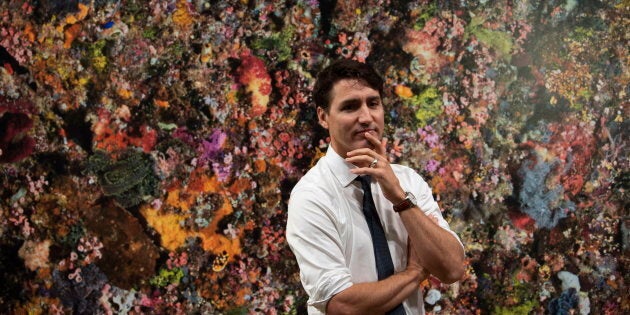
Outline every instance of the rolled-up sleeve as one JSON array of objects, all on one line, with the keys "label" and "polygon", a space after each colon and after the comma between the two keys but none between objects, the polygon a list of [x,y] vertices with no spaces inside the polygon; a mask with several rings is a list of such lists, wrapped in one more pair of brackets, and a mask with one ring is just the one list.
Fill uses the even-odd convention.
[{"label": "rolled-up sleeve", "polygon": [[289,201],[286,235],[290,247],[296,257],[300,270],[301,281],[305,290],[309,296],[308,305],[314,307],[324,314],[328,302],[334,295],[344,290],[352,285],[350,271],[345,262],[342,243],[338,230],[338,223],[333,214],[334,202],[331,198],[324,198],[321,192],[302,190],[294,190]]},{"label": "rolled-up sleeve", "polygon": [[435,219],[437,224],[455,237],[463,248],[463,245],[460,239],[456,233],[450,229],[448,222],[443,218],[441,210],[438,204],[433,197],[432,191],[430,187],[426,181],[419,175],[416,173],[412,173],[417,177],[412,182],[417,184],[415,188],[414,196],[417,196],[418,207],[428,216]]}]

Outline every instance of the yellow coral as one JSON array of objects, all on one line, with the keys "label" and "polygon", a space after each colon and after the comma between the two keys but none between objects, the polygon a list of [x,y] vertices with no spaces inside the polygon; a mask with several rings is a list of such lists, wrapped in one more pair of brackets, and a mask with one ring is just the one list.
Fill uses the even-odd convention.
[{"label": "yellow coral", "polygon": [[257,78],[250,81],[246,88],[247,92],[251,92],[252,114],[255,115],[260,115],[264,113],[267,109],[268,104],[270,99],[269,94],[263,92],[266,87],[268,83],[266,79],[261,79]]},{"label": "yellow coral", "polygon": [[225,187],[221,186],[216,177],[209,177],[204,174],[200,174],[193,172],[188,186],[184,189],[174,189],[170,191],[165,202],[166,204],[188,212],[193,201],[202,193],[217,193],[223,196],[222,207],[215,210],[213,219],[209,225],[198,232],[189,230],[181,226],[180,222],[186,219],[185,215],[181,215],[166,213],[160,213],[160,211],[150,206],[144,206],[141,210],[142,215],[146,218],[147,222],[151,226],[160,234],[163,246],[169,250],[173,251],[183,244],[188,237],[199,237],[202,241],[202,246],[204,250],[209,251],[215,254],[224,254],[228,256],[229,261],[232,261],[234,256],[241,253],[240,233],[242,235],[242,229],[237,237],[231,239],[220,233],[217,233],[222,218],[232,213],[233,208],[229,199],[225,196],[229,194]]},{"label": "yellow coral", "polygon": [[107,58],[104,56],[94,56],[96,57],[92,58],[92,64],[94,68],[98,71],[103,71],[107,65]]}]

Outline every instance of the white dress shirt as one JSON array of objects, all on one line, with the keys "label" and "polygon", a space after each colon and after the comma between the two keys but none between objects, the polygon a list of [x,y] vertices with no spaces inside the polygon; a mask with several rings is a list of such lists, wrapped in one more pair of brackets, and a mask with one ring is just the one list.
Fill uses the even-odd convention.
[{"label": "white dress shirt", "polygon": [[[354,180],[357,176],[349,171],[356,166],[343,160],[330,146],[325,156],[320,159],[316,165],[303,176],[291,192],[288,208],[288,216],[286,232],[287,240],[297,260],[300,270],[301,281],[308,296],[308,314],[325,314],[327,302],[336,294],[350,287],[354,283],[374,282],[378,280],[371,236],[362,209],[362,199],[363,193],[360,183]],[[405,270],[407,263],[407,244],[408,234],[399,215],[393,211],[393,204],[385,198],[378,183],[372,179],[371,188],[378,214],[385,232],[396,273]],[[412,192],[417,199],[419,208],[428,215],[436,218],[439,225],[459,239],[449,228],[448,224],[444,219],[427,183],[413,169],[397,164],[390,164],[403,189]],[[403,304],[407,315],[425,313],[421,289],[406,299]]]}]

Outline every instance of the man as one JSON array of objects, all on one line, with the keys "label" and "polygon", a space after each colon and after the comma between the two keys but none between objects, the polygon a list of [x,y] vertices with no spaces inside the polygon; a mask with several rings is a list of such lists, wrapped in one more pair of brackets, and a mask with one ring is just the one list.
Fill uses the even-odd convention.
[{"label": "man", "polygon": [[419,284],[430,273],[446,283],[453,283],[464,275],[464,253],[460,240],[449,228],[426,182],[413,169],[388,162],[383,135],[385,111],[382,102],[383,80],[369,65],[350,60],[341,60],[331,64],[319,74],[313,93],[320,125],[329,131],[330,145],[325,155],[298,183],[292,191],[289,203],[287,227],[287,240],[299,263],[302,284],[309,296],[308,314],[424,314],[424,306]]}]

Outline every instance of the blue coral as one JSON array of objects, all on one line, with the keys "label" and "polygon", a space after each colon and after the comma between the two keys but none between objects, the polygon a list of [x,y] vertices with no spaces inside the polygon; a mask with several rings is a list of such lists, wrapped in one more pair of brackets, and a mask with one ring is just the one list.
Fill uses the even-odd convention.
[{"label": "blue coral", "polygon": [[574,288],[570,288],[570,289],[563,291],[559,297],[553,299],[549,302],[548,309],[549,314],[554,315],[560,315],[571,314],[570,310],[576,310],[578,306],[579,300],[578,294]]},{"label": "blue coral", "polygon": [[521,203],[523,211],[536,221],[537,225],[541,228],[545,228],[549,229],[555,227],[561,219],[567,217],[567,210],[574,211],[576,207],[574,203],[563,200],[564,190],[562,186],[548,187],[545,183],[548,176],[552,171],[556,163],[541,161],[541,157],[537,156],[537,161],[535,164],[529,160],[525,161],[519,170],[519,174],[523,179],[523,183],[519,195],[519,200]]}]

